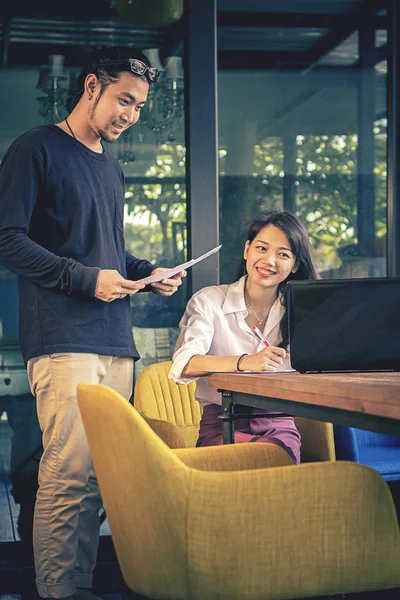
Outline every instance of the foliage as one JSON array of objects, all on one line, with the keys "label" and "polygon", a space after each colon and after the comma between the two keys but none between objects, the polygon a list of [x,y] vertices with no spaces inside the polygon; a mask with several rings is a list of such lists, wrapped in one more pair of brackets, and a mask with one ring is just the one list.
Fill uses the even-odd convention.
[{"label": "foliage", "polygon": [[[357,243],[357,220],[358,208],[357,203],[358,185],[362,185],[357,175],[357,135],[297,137],[296,179],[297,185],[297,214],[307,226],[320,269],[338,268],[340,264],[337,250]],[[375,168],[374,172],[375,200],[375,235],[379,238],[386,236],[386,141],[385,122],[375,124]]]},{"label": "foliage", "polygon": [[[296,193],[296,213],[307,226],[319,271],[337,270],[341,265],[341,259],[349,249],[356,248],[354,254],[360,253],[357,237],[358,188],[357,157],[358,138],[356,134],[330,136],[306,136],[298,135],[296,139],[294,181]],[[154,164],[147,170],[148,184],[131,183],[126,190],[127,211],[126,226],[127,247],[133,253],[157,262],[162,256],[163,264],[171,264],[179,257],[183,258],[184,232],[172,224],[186,223],[186,192],[184,182],[185,148],[179,145],[165,144],[159,147]],[[281,138],[269,137],[254,146],[254,172],[244,182],[243,178],[223,177],[221,183],[221,205],[224,226],[228,231],[220,234],[233,237],[233,243],[237,245],[239,228],[243,229],[243,222],[257,212],[272,207],[283,207],[283,186],[285,181],[283,143]],[[386,120],[382,119],[374,124],[375,154],[375,167],[373,175],[375,190],[375,235],[378,240],[386,236]],[[229,149],[221,148],[219,152],[221,174],[224,172],[224,160]],[[243,218],[237,218],[239,213]]]},{"label": "foliage", "polygon": [[131,183],[127,185],[125,194],[127,209],[127,213],[125,221],[125,232],[128,251],[135,255],[145,257],[153,262],[157,261],[162,257],[163,265],[170,265],[179,257],[183,257],[184,247],[184,233],[181,233],[182,228],[173,225],[186,224],[186,191],[184,180],[185,150],[183,146],[162,144],[159,149],[155,162],[145,174],[152,183],[144,184]]},{"label": "foliage", "polygon": [[[357,164],[358,139],[356,134],[331,136],[296,136],[295,165],[292,178],[296,199],[296,213],[305,224],[309,233],[317,266],[320,271],[334,271],[341,267],[341,257],[348,255],[362,256],[364,252],[357,236],[358,201],[358,186],[365,184],[364,179],[358,177]],[[270,137],[254,147],[254,169],[251,188],[246,190],[243,182],[237,181],[232,184],[242,188],[234,208],[230,205],[236,200],[231,188],[221,197],[223,222],[234,228],[233,219],[228,217],[239,210],[251,216],[262,210],[283,207],[283,186],[291,179],[284,171],[283,142],[281,138]],[[374,123],[375,159],[375,172],[368,177],[375,189],[375,240],[371,240],[365,256],[382,256],[384,252],[384,240],[386,233],[386,119]],[[220,150],[221,163],[227,154],[226,150]]]}]

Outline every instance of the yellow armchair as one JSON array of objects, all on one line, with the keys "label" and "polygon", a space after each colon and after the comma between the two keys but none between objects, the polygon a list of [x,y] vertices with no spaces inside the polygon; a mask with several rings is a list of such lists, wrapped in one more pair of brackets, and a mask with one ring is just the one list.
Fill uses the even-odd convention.
[{"label": "yellow armchair", "polygon": [[238,454],[231,464],[246,469],[246,462],[252,464],[251,455],[263,444],[242,444],[212,448],[171,450],[152,430],[134,408],[116,392],[105,386],[80,384],[78,388],[78,400],[122,572],[127,584],[134,592],[156,600],[283,600],[341,593],[395,588],[400,586],[400,538],[394,506],[387,485],[376,472],[360,464],[343,462],[324,462],[301,465],[221,472],[200,470],[198,462],[200,455],[216,456],[216,465]]},{"label": "yellow armchair", "polygon": [[[172,363],[165,361],[148,366],[139,375],[135,386],[134,397],[134,406],[146,420],[152,428],[170,448],[194,447],[197,440],[201,416],[201,408],[195,397],[196,384],[193,382],[187,385],[178,385],[167,377]],[[302,462],[329,461],[335,460],[335,450],[332,423],[319,422],[304,418],[296,417],[295,421],[302,438]]]},{"label": "yellow armchair", "polygon": [[136,382],[134,392],[134,406],[161,438],[172,448],[194,447],[197,440],[202,411],[199,403],[195,397],[196,384],[194,382],[187,385],[179,385],[167,378],[172,362],[166,361],[148,366],[140,373]]}]

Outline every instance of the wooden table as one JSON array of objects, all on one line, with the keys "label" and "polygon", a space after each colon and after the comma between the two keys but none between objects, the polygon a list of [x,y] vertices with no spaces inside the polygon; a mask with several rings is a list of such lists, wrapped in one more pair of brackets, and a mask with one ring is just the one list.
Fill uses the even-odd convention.
[{"label": "wooden table", "polygon": [[222,414],[224,443],[232,443],[234,427],[234,405],[237,404],[284,412],[292,415],[380,432],[400,436],[400,372],[310,374],[290,373],[247,374],[239,373],[215,373],[209,376],[209,385],[219,390],[222,395]]}]

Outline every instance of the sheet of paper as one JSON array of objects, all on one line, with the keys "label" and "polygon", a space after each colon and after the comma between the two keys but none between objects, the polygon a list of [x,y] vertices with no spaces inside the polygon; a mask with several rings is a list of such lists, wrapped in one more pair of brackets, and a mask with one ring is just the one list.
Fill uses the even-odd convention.
[{"label": "sheet of paper", "polygon": [[287,373],[294,373],[298,372],[294,369],[290,368],[286,369],[278,369],[274,371],[250,371],[230,372],[218,371],[220,372],[210,371],[205,371],[199,370],[199,372],[206,374],[220,374],[224,373],[237,374],[237,373],[244,374],[266,374]]},{"label": "sheet of paper", "polygon": [[[243,370],[245,371],[240,371],[240,373],[249,374],[273,374],[278,373],[297,372],[296,370],[292,368],[290,362],[289,358],[285,358],[283,362],[282,367],[274,371],[251,371]],[[199,371],[209,374],[215,373],[217,372],[207,371]],[[237,373],[236,371],[232,373]],[[229,372],[225,372],[223,373],[227,373]]]},{"label": "sheet of paper", "polygon": [[[263,373],[268,374],[275,373],[292,372],[296,372],[296,370],[292,368],[290,362],[290,358],[288,357],[283,360],[283,363],[281,367],[274,371],[261,371],[256,373]],[[250,373],[250,371],[245,371],[246,373]]]},{"label": "sheet of paper", "polygon": [[191,260],[177,266],[139,280],[137,281],[144,284],[148,284],[158,282],[169,278],[183,270],[187,269],[191,267],[215,253],[221,248],[222,244],[195,259],[191,259]]},{"label": "sheet of paper", "polygon": [[298,372],[294,369],[290,368],[286,369],[278,369],[274,371],[257,371],[259,372],[251,371],[242,371],[239,373],[256,374],[267,374],[286,373],[294,373]]}]

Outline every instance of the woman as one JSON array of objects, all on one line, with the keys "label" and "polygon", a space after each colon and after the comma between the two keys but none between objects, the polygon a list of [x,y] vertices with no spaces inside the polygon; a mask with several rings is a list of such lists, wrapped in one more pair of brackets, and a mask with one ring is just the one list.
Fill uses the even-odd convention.
[{"label": "woman", "polygon": [[[308,236],[304,227],[293,214],[285,211],[271,211],[255,219],[251,224],[244,250],[247,274],[231,285],[212,286],[198,291],[190,300],[180,324],[181,331],[176,345],[169,377],[182,385],[198,379],[195,398],[204,406],[197,446],[222,445],[222,425],[218,417],[221,413],[221,401],[217,390],[208,387],[206,372],[273,371],[288,365],[288,331],[286,315],[284,285],[290,279],[316,279],[317,275],[312,261]],[[242,407],[241,412],[248,415],[235,421],[235,442],[255,442],[274,443],[285,449],[296,464],[300,462],[300,438],[292,417],[269,411]],[[267,347],[254,330],[254,326],[264,334],[271,346]],[[252,412],[265,413],[265,417],[251,417]]]}]

